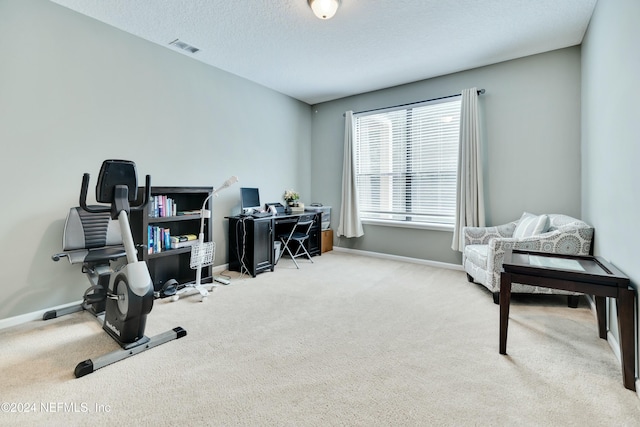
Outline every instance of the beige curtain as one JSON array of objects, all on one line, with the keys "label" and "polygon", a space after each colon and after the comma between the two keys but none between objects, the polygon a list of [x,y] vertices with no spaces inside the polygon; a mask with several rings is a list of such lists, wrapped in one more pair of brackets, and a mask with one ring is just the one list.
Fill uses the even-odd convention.
[{"label": "beige curtain", "polygon": [[359,215],[353,149],[354,126],[352,110],[345,113],[344,159],[343,162],[342,192],[339,223],[337,231],[337,236],[352,237],[361,237],[364,233]]},{"label": "beige curtain", "polygon": [[460,140],[458,162],[457,197],[456,219],[452,245],[453,250],[464,251],[464,237],[461,230],[466,226],[485,226],[485,217],[482,172],[480,137],[478,114],[478,94],[476,88],[462,90],[460,125]]}]

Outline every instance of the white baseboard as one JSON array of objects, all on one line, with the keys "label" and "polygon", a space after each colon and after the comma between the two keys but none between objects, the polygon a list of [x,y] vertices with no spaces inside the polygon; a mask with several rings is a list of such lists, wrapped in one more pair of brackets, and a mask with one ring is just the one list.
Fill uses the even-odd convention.
[{"label": "white baseboard", "polygon": [[[621,356],[619,342],[617,338],[609,331],[607,329],[607,341],[617,359],[620,364],[621,362]],[[592,313],[597,325],[598,321],[597,311],[595,303],[595,299],[590,296],[592,295],[585,295],[590,306]]]},{"label": "white baseboard", "polygon": [[77,301],[68,303],[49,308],[36,311],[4,319],[0,319],[0,330],[15,326],[32,321],[38,320],[42,320],[44,313],[51,310],[58,310],[77,305],[82,304],[82,299]]},{"label": "white baseboard", "polygon": [[621,359],[620,346],[617,338],[609,331],[607,331],[607,341],[611,348],[619,363],[621,363]]},{"label": "white baseboard", "polygon": [[[83,300],[80,300],[44,309],[4,319],[0,319],[0,330],[15,326],[32,321],[41,320],[45,312],[53,310],[58,310],[81,304]],[[213,267],[212,272],[215,274],[224,271],[228,268],[228,264],[224,264],[222,265]]]},{"label": "white baseboard", "polygon": [[[619,341],[610,331],[607,331],[606,338],[609,345],[617,360],[621,364],[622,362]],[[595,301],[590,295],[586,295],[588,301],[596,323],[598,322],[596,306]],[[636,378],[635,383],[636,390],[635,392],[638,398],[640,398],[640,378]]]},{"label": "white baseboard", "polygon": [[334,251],[351,253],[360,255],[392,260],[401,261],[417,264],[456,270],[463,271],[462,265],[441,262],[407,257],[387,254],[367,251],[346,248],[334,246],[333,249]]},{"label": "white baseboard", "polygon": [[[609,331],[607,331],[607,341],[617,359],[620,364],[622,363],[619,343],[616,337]],[[637,397],[640,398],[640,378],[635,377],[635,392]]]},{"label": "white baseboard", "polygon": [[228,264],[222,264],[224,265],[214,266],[212,269],[212,273],[219,273],[228,269]]}]

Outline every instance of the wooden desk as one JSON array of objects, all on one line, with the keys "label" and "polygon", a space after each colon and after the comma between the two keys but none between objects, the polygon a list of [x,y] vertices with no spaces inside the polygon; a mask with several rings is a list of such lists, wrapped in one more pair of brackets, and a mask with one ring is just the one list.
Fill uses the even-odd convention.
[{"label": "wooden desk", "polygon": [[269,270],[273,272],[276,261],[274,257],[274,242],[278,234],[290,230],[301,216],[308,216],[315,220],[307,244],[307,249],[312,256],[321,254],[322,240],[321,228],[322,212],[307,212],[299,214],[287,214],[255,218],[248,216],[241,217],[237,216],[231,217],[226,217],[229,221],[229,251],[228,255],[229,265],[229,270],[249,273],[252,277],[261,272]]},{"label": "wooden desk", "polygon": [[506,354],[507,334],[512,282],[585,293],[595,296],[599,334],[600,338],[606,339],[606,322],[605,297],[616,298],[617,305],[622,372],[624,387],[635,391],[635,338],[634,305],[635,291],[631,288],[629,279],[617,269],[600,257],[561,255],[518,250],[506,250],[504,259],[500,285],[500,354]]}]

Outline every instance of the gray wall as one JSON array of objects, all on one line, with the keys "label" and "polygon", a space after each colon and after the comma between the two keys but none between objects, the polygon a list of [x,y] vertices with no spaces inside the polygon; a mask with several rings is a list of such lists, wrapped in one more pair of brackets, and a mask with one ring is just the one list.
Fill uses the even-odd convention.
[{"label": "gray wall", "polygon": [[[638,186],[640,179],[640,117],[638,103],[640,92],[638,81],[640,74],[640,56],[637,49],[640,44],[640,3],[636,0],[599,0],[583,43],[582,66],[583,73],[582,88],[582,208],[584,219],[596,226],[594,253],[607,259],[628,275],[636,289],[640,281],[640,265],[637,245],[640,240],[640,202]],[[612,300],[609,305],[609,326],[617,340],[616,307]]]},{"label": "gray wall", "polygon": [[[596,227],[595,253],[609,259],[630,277],[635,286],[640,282],[640,269],[634,243],[640,240],[636,182],[640,182],[640,124],[635,100],[639,98],[640,56],[633,54],[640,43],[640,3],[635,0],[599,0],[581,50],[574,47],[326,103],[310,107],[272,91],[43,0],[0,0],[0,141],[2,145],[0,199],[4,208],[0,228],[4,241],[1,251],[0,319],[78,300],[88,283],[77,266],[51,262],[50,255],[60,250],[62,228],[67,209],[77,203],[82,173],[89,172],[94,179],[104,158],[126,158],[136,161],[140,175],[151,174],[154,185],[217,185],[232,174],[240,176],[240,186],[260,186],[263,200],[280,200],[284,189],[296,188],[307,202],[317,201],[333,206],[332,227],[337,229],[341,182],[344,111],[377,108],[458,93],[463,88],[474,86],[488,90],[480,99],[484,118],[486,207],[488,224],[500,224],[517,218],[525,210],[536,212],[561,212],[585,219]],[[364,238],[335,240],[339,246],[457,264],[461,257],[450,249],[451,233],[367,225]],[[215,200],[214,238],[217,244],[216,265],[227,263],[226,215],[238,205],[238,190],[231,188]],[[610,326],[615,337],[615,304],[610,304]]]},{"label": "gray wall", "polygon": [[146,41],[44,0],[0,0],[0,139],[3,150],[0,171],[0,198],[3,210],[0,232],[4,241],[0,255],[0,270],[3,274],[0,296],[0,319],[79,300],[88,282],[78,266],[69,266],[67,262],[53,263],[50,255],[61,250],[62,227],[69,207],[77,205],[82,173],[91,172],[93,186],[102,161],[107,158],[124,158],[136,161],[140,177],[150,173],[154,186],[217,186],[231,175],[237,175],[241,183],[221,193],[214,203],[214,239],[217,245],[215,265],[227,263],[227,222],[223,217],[239,204],[239,186],[259,186],[263,201],[280,201],[285,188],[296,188],[304,198],[310,194],[310,106],[194,60],[182,54]]},{"label": "gray wall", "polygon": [[[496,225],[518,219],[524,210],[536,213],[561,213],[580,217],[580,47],[564,49],[436,78],[316,105],[312,110],[312,194],[316,200],[332,207],[332,228],[338,228],[342,173],[344,120],[343,113],[348,110],[358,111],[418,101],[458,93],[465,88],[475,87],[487,89],[479,99],[484,121],[485,194],[488,225]],[[460,253],[451,250],[452,232],[421,230],[364,225],[365,235],[360,238],[334,240],[338,246],[449,263],[461,263]]]}]

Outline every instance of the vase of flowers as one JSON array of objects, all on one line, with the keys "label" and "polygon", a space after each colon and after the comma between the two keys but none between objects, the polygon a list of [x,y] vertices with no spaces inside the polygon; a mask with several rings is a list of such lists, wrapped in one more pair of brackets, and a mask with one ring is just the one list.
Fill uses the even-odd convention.
[{"label": "vase of flowers", "polygon": [[288,206],[293,207],[298,205],[299,201],[299,195],[296,191],[292,190],[286,190],[283,197]]}]

